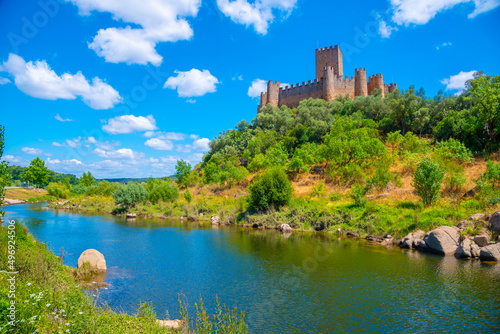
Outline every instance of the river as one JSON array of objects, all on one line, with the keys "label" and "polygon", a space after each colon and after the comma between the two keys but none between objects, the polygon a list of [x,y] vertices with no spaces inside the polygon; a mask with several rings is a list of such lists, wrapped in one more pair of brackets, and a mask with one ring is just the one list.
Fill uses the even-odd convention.
[{"label": "river", "polygon": [[5,207],[6,219],[16,218],[23,221],[35,237],[46,244],[58,255],[62,246],[67,254],[63,259],[67,265],[76,266],[79,255],[86,249],[95,248],[105,255],[108,269],[105,281],[110,285],[100,291],[99,303],[107,303],[113,310],[134,314],[140,301],[152,301],[159,318],[164,318],[168,311],[171,318],[178,318],[178,294],[194,316],[194,304],[201,297],[211,311],[214,307],[216,294],[220,302],[246,311],[250,333],[336,333],[355,332],[500,333],[500,265],[424,254],[395,247],[388,249],[362,241],[339,239],[321,234],[295,233],[287,237],[274,230],[256,230],[233,227],[213,227],[208,223],[174,222],[152,219],[130,221],[120,217],[78,214],[47,208],[46,204],[24,204]]}]

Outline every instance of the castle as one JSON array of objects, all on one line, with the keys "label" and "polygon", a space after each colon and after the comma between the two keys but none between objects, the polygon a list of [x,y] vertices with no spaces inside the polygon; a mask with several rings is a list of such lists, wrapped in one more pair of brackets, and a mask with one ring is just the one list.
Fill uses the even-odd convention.
[{"label": "castle", "polygon": [[261,108],[268,104],[280,107],[280,106],[285,105],[291,108],[297,107],[300,101],[310,98],[319,99],[330,101],[339,96],[344,96],[347,94],[352,99],[356,96],[365,96],[371,94],[375,88],[380,89],[383,97],[397,88],[397,84],[384,84],[382,74],[377,74],[370,76],[367,83],[366,71],[365,68],[355,69],[355,77],[343,76],[343,66],[342,53],[338,45],[332,47],[316,49],[316,79],[313,81],[304,82],[295,86],[293,85],[282,88],[279,81],[269,81],[267,87],[267,92],[262,92],[258,109],[258,113]]}]

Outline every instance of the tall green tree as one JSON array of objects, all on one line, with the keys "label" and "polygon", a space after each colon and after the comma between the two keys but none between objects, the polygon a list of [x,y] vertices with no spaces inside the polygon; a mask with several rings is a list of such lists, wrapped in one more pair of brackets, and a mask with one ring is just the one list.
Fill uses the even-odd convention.
[{"label": "tall green tree", "polygon": [[[1,161],[2,155],[3,157],[4,145],[4,136],[5,130],[4,126],[0,125],[0,204],[2,202],[5,196],[5,188],[7,185],[9,181],[10,177],[10,175],[8,171],[8,162],[4,161]],[[4,212],[0,209],[0,217],[2,217]]]},{"label": "tall green tree", "polygon": [[87,172],[89,173],[86,173],[84,172],[80,180],[80,184],[81,184],[86,187],[94,185],[96,182],[95,178],[92,175],[90,171]]},{"label": "tall green tree", "polygon": [[176,172],[175,176],[176,176],[178,184],[182,186],[185,186],[186,176],[190,173],[191,169],[191,165],[187,162],[181,159],[182,160],[178,160],[176,166],[175,165]]},{"label": "tall green tree", "polygon": [[45,166],[45,162],[38,157],[31,161],[29,166],[26,171],[24,175],[24,180],[32,183],[36,186],[44,186],[47,184],[49,175],[49,169]]}]

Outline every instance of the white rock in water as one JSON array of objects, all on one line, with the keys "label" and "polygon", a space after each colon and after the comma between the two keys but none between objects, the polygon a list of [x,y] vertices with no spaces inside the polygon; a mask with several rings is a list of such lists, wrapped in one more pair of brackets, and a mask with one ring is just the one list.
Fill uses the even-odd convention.
[{"label": "white rock in water", "polygon": [[91,269],[95,271],[107,271],[106,262],[103,254],[98,251],[94,249],[86,249],[80,256],[78,260],[78,268],[81,268],[85,262],[89,263]]}]

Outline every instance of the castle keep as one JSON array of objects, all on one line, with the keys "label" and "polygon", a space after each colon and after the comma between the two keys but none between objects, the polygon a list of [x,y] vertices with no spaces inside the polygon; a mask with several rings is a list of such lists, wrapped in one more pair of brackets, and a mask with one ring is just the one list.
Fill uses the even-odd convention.
[{"label": "castle keep", "polygon": [[294,85],[284,87],[280,87],[280,81],[269,81],[267,87],[267,92],[261,93],[260,103],[258,111],[263,107],[268,104],[280,107],[280,106],[285,105],[291,108],[297,107],[300,101],[310,98],[319,99],[330,101],[339,96],[349,95],[350,99],[356,96],[364,96],[372,94],[373,90],[377,88],[381,90],[383,97],[397,88],[397,84],[384,84],[382,74],[376,74],[369,77],[367,82],[366,72],[365,68],[355,69],[355,74],[353,77],[343,76],[343,66],[342,53],[338,45],[332,47],[316,49],[316,79]]}]

